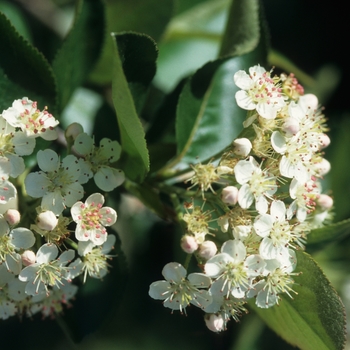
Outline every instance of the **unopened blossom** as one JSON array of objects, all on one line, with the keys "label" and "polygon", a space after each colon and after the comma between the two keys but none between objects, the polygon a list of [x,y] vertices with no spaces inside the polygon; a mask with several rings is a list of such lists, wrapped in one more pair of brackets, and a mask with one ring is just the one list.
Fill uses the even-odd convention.
[{"label": "unopened blossom", "polygon": [[277,83],[270,77],[270,73],[266,71],[263,67],[257,66],[249,68],[249,76],[245,71],[241,70],[235,73],[234,77],[234,81],[237,86],[242,89],[236,93],[235,97],[238,105],[245,110],[256,110],[264,118],[269,119],[273,119],[276,117],[277,113],[285,104],[285,97],[277,81]]},{"label": "unopened blossom", "polygon": [[117,219],[117,213],[113,208],[107,207],[103,207],[104,201],[104,197],[99,193],[94,193],[88,197],[84,203],[79,201],[72,206],[71,211],[72,218],[77,224],[75,235],[78,241],[86,241],[91,240],[96,245],[100,245],[107,241],[107,231],[105,227],[113,225]]},{"label": "unopened blossom", "polygon": [[58,220],[58,219],[55,214],[51,211],[46,211],[42,212],[37,216],[36,223],[39,228],[46,231],[51,231],[57,226]]},{"label": "unopened blossom", "polygon": [[3,215],[8,224],[12,226],[17,225],[20,221],[20,212],[16,209],[8,209]]},{"label": "unopened blossom", "polygon": [[99,147],[95,146],[94,139],[85,133],[80,133],[75,139],[73,148],[77,154],[81,157],[80,163],[82,167],[81,175],[79,181],[83,184],[93,177],[96,184],[102,191],[110,191],[119,186],[124,182],[125,178],[124,172],[122,170],[114,168],[113,164],[119,159],[121,152],[121,145],[116,141],[112,141],[107,138],[101,139]]},{"label": "unopened blossom", "polygon": [[245,138],[238,138],[233,141],[233,152],[237,155],[243,157],[247,157],[249,154],[252,148],[252,144],[249,139]]},{"label": "unopened blossom", "polygon": [[38,151],[37,158],[41,171],[28,174],[25,180],[25,184],[28,195],[29,195],[35,198],[42,198],[41,205],[42,209],[52,211],[55,215],[59,215],[67,206],[70,207],[77,201],[83,197],[84,191],[83,187],[78,181],[80,174],[80,166],[75,156],[71,155],[66,156],[61,162],[57,153],[49,149],[42,151]]},{"label": "unopened blossom", "polygon": [[59,288],[64,282],[62,281],[69,279],[69,272],[70,268],[65,266],[74,259],[74,250],[70,250],[64,251],[57,259],[58,249],[56,245],[47,243],[40,247],[36,255],[36,262],[24,268],[19,275],[19,279],[23,282],[27,282],[25,289],[26,294],[34,296],[46,292],[47,296],[51,293],[49,287],[55,286]]},{"label": "unopened blossom", "polygon": [[242,185],[239,191],[238,198],[238,202],[242,209],[246,209],[250,207],[255,199],[255,204],[256,210],[260,213],[266,213],[268,206],[267,198],[270,198],[277,190],[276,177],[272,175],[266,170],[262,170],[261,167],[254,158],[250,156],[248,159],[239,161],[234,169],[237,182]]},{"label": "unopened blossom", "polygon": [[227,186],[225,187],[224,187],[221,194],[221,198],[224,203],[230,205],[234,205],[237,203],[238,199],[238,188],[234,186]]},{"label": "unopened blossom", "polygon": [[198,248],[198,242],[197,242],[195,237],[190,235],[186,235],[182,237],[180,245],[184,252],[191,254],[195,252]]},{"label": "unopened blossom", "polygon": [[200,273],[191,273],[186,279],[187,271],[181,264],[174,262],[165,265],[161,274],[164,276],[165,280],[153,282],[150,286],[149,295],[154,299],[158,299],[163,300],[163,304],[164,306],[173,310],[180,310],[182,313],[190,303],[203,309],[209,305],[212,301],[212,298],[208,291],[203,289],[209,287],[211,282],[210,278],[204,274]]},{"label": "unopened blossom", "polygon": [[3,111],[2,116],[8,123],[14,127],[19,128],[29,137],[41,137],[46,140],[55,140],[57,137],[57,132],[54,128],[60,123],[45,109],[41,112],[37,107],[37,102],[30,101],[26,96],[21,99],[15,100],[10,108]]},{"label": "unopened blossom", "polygon": [[199,245],[197,254],[198,254],[199,257],[203,259],[208,260],[213,257],[216,253],[217,252],[217,248],[216,244],[212,241],[206,240],[208,241],[205,241],[201,244]]},{"label": "unopened blossom", "polygon": [[225,321],[221,314],[206,314],[204,318],[206,325],[208,329],[214,332],[220,332],[224,330],[225,330]]}]

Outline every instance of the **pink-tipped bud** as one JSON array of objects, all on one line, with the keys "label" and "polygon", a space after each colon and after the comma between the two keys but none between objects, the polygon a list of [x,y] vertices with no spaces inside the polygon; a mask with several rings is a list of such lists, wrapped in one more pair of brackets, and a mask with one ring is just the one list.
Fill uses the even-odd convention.
[{"label": "pink-tipped bud", "polygon": [[194,236],[186,235],[182,237],[181,242],[181,247],[186,253],[191,254],[195,252],[198,248],[198,244]]},{"label": "pink-tipped bud", "polygon": [[295,135],[299,132],[300,128],[300,125],[298,120],[294,118],[290,117],[288,117],[287,119],[286,117],[284,124],[283,123],[282,129],[286,134],[287,138],[288,137]]},{"label": "pink-tipped bud", "polygon": [[222,191],[221,198],[224,203],[230,205],[234,205],[237,203],[238,199],[238,188],[234,186],[226,186]]},{"label": "pink-tipped bud", "polygon": [[72,140],[74,141],[78,135],[84,132],[82,125],[78,123],[74,122],[75,123],[70,124],[67,128],[65,132],[65,135],[66,139],[70,138],[74,139]]},{"label": "pink-tipped bud", "polygon": [[222,316],[222,315],[211,314],[207,314],[204,319],[207,327],[210,330],[214,332],[220,332],[224,330],[225,330],[225,322]]},{"label": "pink-tipped bud", "polygon": [[317,171],[320,176],[324,176],[325,175],[330,171],[331,167],[331,165],[329,161],[323,158],[321,162],[315,164],[317,169]]},{"label": "pink-tipped bud", "polygon": [[22,264],[25,266],[28,266],[34,264],[36,261],[36,256],[34,252],[30,250],[25,250],[21,256],[22,260]]},{"label": "pink-tipped bud", "polygon": [[333,206],[333,199],[329,196],[325,194],[320,194],[317,200],[317,203],[323,211],[331,209]]},{"label": "pink-tipped bud", "polygon": [[249,154],[252,148],[252,145],[249,139],[245,138],[240,138],[233,141],[233,151],[236,155],[244,157],[247,157]]},{"label": "pink-tipped bud", "polygon": [[216,253],[217,252],[217,248],[214,242],[210,241],[204,241],[203,243],[199,245],[198,252],[198,256],[206,260],[208,260],[213,257]]},{"label": "pink-tipped bud", "polygon": [[9,209],[4,213],[4,217],[6,221],[7,221],[10,226],[15,225],[19,223],[20,221],[20,214],[18,210],[14,209]]},{"label": "pink-tipped bud", "polygon": [[331,142],[329,136],[326,134],[322,134],[320,137],[320,149],[323,149],[329,146],[330,142]]},{"label": "pink-tipped bud", "polygon": [[51,231],[57,226],[58,220],[55,214],[51,211],[47,211],[40,213],[37,217],[37,225],[40,229],[48,231]]}]

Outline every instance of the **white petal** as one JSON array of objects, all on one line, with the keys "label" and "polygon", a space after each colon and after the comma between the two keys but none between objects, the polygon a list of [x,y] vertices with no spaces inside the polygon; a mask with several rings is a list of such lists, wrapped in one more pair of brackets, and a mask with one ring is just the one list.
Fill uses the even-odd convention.
[{"label": "white petal", "polygon": [[109,235],[108,236],[106,241],[102,246],[102,248],[101,253],[105,255],[109,253],[113,248],[116,241],[116,236],[111,234]]},{"label": "white petal", "polygon": [[259,215],[255,220],[254,224],[254,228],[257,234],[261,237],[265,237],[269,235],[271,230],[273,226],[274,221],[270,214],[263,214],[261,215]]},{"label": "white petal", "polygon": [[29,196],[36,198],[39,198],[44,196],[47,191],[48,188],[51,184],[51,182],[46,176],[43,172],[37,172],[33,173],[29,173],[26,178],[25,180],[25,184],[26,190]]},{"label": "white petal", "polygon": [[108,207],[104,207],[100,209],[99,213],[104,216],[100,219],[100,223],[104,226],[109,226],[113,225],[116,221],[117,219],[117,215],[116,211],[112,208]]},{"label": "white petal", "polygon": [[280,154],[284,154],[285,153],[287,148],[286,145],[286,140],[284,136],[278,131],[274,131],[271,136],[271,143],[273,148],[276,152]]},{"label": "white petal", "polygon": [[107,160],[111,163],[116,162],[120,157],[121,152],[121,148],[120,144],[116,141],[112,141],[107,138],[105,138],[100,141],[100,148],[99,146],[100,153],[99,155],[103,158]]},{"label": "white petal", "polygon": [[92,242],[89,240],[85,241],[81,241],[81,239],[78,243],[78,253],[80,256],[84,256],[90,252],[91,252],[94,247],[96,247],[96,245]]},{"label": "white petal", "polygon": [[[256,200],[255,207],[259,214],[264,214],[267,212],[268,208],[268,202],[264,195],[262,195],[256,198]],[[269,190],[270,194],[272,194],[276,191],[274,190]]]},{"label": "white petal", "polygon": [[153,299],[157,299],[162,300],[166,299],[169,295],[168,293],[171,288],[170,283],[166,281],[156,281],[151,284],[149,290],[149,294]]},{"label": "white petal", "polygon": [[12,230],[10,234],[12,244],[14,245],[17,250],[20,249],[26,249],[30,248],[34,245],[35,241],[35,238],[33,233],[29,229],[21,227]]},{"label": "white petal", "polygon": [[94,146],[94,142],[92,138],[88,135],[85,133],[80,133],[76,138],[74,144],[74,148],[77,152],[80,155],[85,156],[83,155],[87,155],[91,152],[92,152]]},{"label": "white petal", "polygon": [[99,193],[95,193],[91,195],[86,199],[85,204],[89,206],[94,206],[103,205],[105,200],[103,195]]},{"label": "white petal", "polygon": [[20,131],[19,131],[14,134],[14,136],[12,140],[15,150],[16,154],[20,156],[28,155],[32,154],[35,146],[36,142],[34,138],[30,138],[24,133]]},{"label": "white petal", "polygon": [[15,253],[11,255],[6,255],[6,264],[8,268],[9,271],[16,275],[17,275],[20,273],[22,266],[22,262],[20,254],[16,253]]},{"label": "white petal", "polygon": [[41,170],[46,171],[44,172],[49,172],[57,170],[59,166],[59,158],[56,152],[53,151],[49,149],[43,150],[45,151],[40,150],[38,151],[37,156],[38,164]]},{"label": "white petal", "polygon": [[65,208],[60,190],[56,190],[55,192],[50,192],[44,195],[42,199],[41,206],[44,211],[47,210],[51,211],[56,215],[60,215]]},{"label": "white petal", "polygon": [[245,209],[249,208],[252,204],[254,200],[254,197],[252,193],[248,184],[244,184],[240,189],[238,195],[238,202],[241,207],[241,208]]},{"label": "white petal", "polygon": [[273,242],[269,237],[265,237],[262,241],[259,248],[259,252],[262,258],[265,259],[276,259],[276,258],[278,255],[278,247],[275,246]]},{"label": "white petal", "polygon": [[71,249],[65,251],[59,256],[58,260],[60,261],[60,265],[64,266],[65,265],[74,259],[75,255],[75,251]]},{"label": "white petal", "polygon": [[246,91],[242,90],[236,92],[235,97],[237,103],[240,108],[247,110],[253,110],[256,108],[256,104],[249,95]]},{"label": "white petal", "polygon": [[162,274],[167,281],[173,281],[179,283],[182,279],[186,277],[187,273],[186,269],[180,264],[176,262],[172,262],[165,265],[162,271]]},{"label": "white petal", "polygon": [[262,274],[264,267],[265,269],[266,263],[262,257],[258,255],[250,255],[250,257],[249,255],[245,261],[245,264],[248,269],[248,275],[251,276],[257,276],[261,274]]},{"label": "white petal", "polygon": [[36,276],[36,272],[38,271],[39,265],[40,264],[33,264],[24,268],[20,273],[18,277],[20,281],[26,282],[34,280]]},{"label": "white petal", "polygon": [[269,308],[276,304],[278,301],[278,295],[269,293],[268,290],[268,288],[264,289],[266,290],[261,290],[258,294],[256,300],[256,305],[261,308]]},{"label": "white petal", "polygon": [[24,172],[25,168],[24,159],[15,154],[8,154],[7,156],[10,161],[11,169],[10,176],[15,178],[17,177]]},{"label": "white petal", "polygon": [[58,254],[58,249],[56,245],[47,243],[47,244],[42,245],[39,249],[37,253],[37,263],[41,264],[42,263],[48,263],[56,258]]},{"label": "white petal", "polygon": [[8,285],[8,294],[11,299],[15,301],[20,301],[24,300],[27,296],[25,293],[25,291],[26,283],[19,280],[20,279],[14,278]]},{"label": "white petal", "polygon": [[125,175],[123,171],[119,169],[116,169],[105,166],[102,166],[99,170],[94,176],[94,180],[97,186],[102,190],[107,192],[111,191],[122,184],[125,180]]},{"label": "white petal", "polygon": [[64,189],[65,195],[63,199],[66,206],[70,207],[83,197],[84,193],[84,189],[80,183],[76,182],[75,182],[65,186]]},{"label": "white petal", "polygon": [[276,200],[271,203],[270,211],[272,218],[273,216],[274,221],[285,221],[286,212],[286,208],[284,202],[280,201],[281,200]]},{"label": "white petal", "polygon": [[295,174],[295,165],[290,162],[290,161],[286,156],[282,156],[279,167],[281,175],[286,177],[289,178],[293,178]]},{"label": "white petal", "polygon": [[252,86],[253,82],[250,76],[243,70],[240,70],[235,73],[233,78],[235,83],[240,89],[247,90]]},{"label": "white petal", "polygon": [[188,279],[191,283],[194,286],[198,288],[209,288],[210,284],[211,284],[211,280],[209,277],[202,273],[192,273],[188,275]]},{"label": "white petal", "polygon": [[239,240],[227,240],[223,245],[221,249],[221,252],[229,255],[233,258],[235,263],[240,262],[244,260],[246,256],[246,248],[244,244]]}]

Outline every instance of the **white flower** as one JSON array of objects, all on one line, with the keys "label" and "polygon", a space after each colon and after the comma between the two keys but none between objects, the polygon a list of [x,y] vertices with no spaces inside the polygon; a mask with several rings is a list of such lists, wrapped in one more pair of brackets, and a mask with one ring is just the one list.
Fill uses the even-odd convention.
[{"label": "white flower", "polygon": [[57,132],[54,128],[60,123],[45,109],[41,111],[37,109],[37,102],[30,101],[26,96],[21,99],[15,100],[10,108],[9,108],[2,113],[3,118],[11,125],[14,127],[19,127],[28,136],[32,137],[36,137],[40,136],[46,140],[53,140],[57,138]]},{"label": "white flower", "polygon": [[27,137],[26,134],[21,131],[16,131],[14,127],[7,123],[5,119],[0,116],[0,157],[6,157],[10,162],[10,168],[9,175],[15,178],[21,174],[22,174],[25,169],[24,160],[21,156],[25,155],[29,155],[33,152],[35,145],[35,139]]},{"label": "white flower", "polygon": [[200,273],[191,273],[186,280],[187,271],[181,264],[174,262],[166,264],[163,269],[162,274],[166,280],[158,281],[154,282],[150,285],[149,294],[153,299],[165,300],[163,302],[164,306],[174,310],[180,310],[180,312],[185,311],[186,308],[190,303],[203,309],[211,303],[212,298],[207,290],[200,290],[210,286],[211,281],[209,277]]},{"label": "white flower", "polygon": [[263,67],[257,66],[249,68],[249,76],[245,71],[241,70],[235,73],[234,77],[234,81],[237,86],[242,89],[236,93],[235,97],[238,105],[245,110],[256,110],[263,118],[270,119],[274,119],[277,113],[285,104],[285,97],[281,92],[281,88],[270,77],[270,73],[266,71]]},{"label": "white flower", "polygon": [[289,252],[288,248],[290,241],[292,241],[295,235],[292,231],[293,228],[286,219],[286,209],[285,204],[279,200],[277,201],[273,201],[270,208],[270,214],[264,214],[257,217],[254,223],[254,228],[257,234],[263,238],[263,239],[260,245],[259,252],[263,259],[275,259],[281,256],[288,258],[289,256]]},{"label": "white flower", "polygon": [[71,155],[66,156],[61,163],[56,152],[49,149],[38,152],[37,157],[39,166],[42,171],[28,174],[25,180],[25,184],[28,195],[37,198],[42,197],[41,205],[42,209],[51,211],[55,214],[58,215],[64,210],[66,206],[70,207],[77,201],[83,197],[84,191],[82,185],[78,183],[78,181],[80,174],[80,168],[77,160],[75,156]]},{"label": "white flower", "polygon": [[255,200],[256,210],[261,214],[266,212],[268,208],[268,202],[265,197],[271,198],[271,196],[277,191],[276,178],[270,174],[269,174],[267,170],[262,170],[261,168],[254,158],[250,156],[248,159],[239,161],[234,168],[235,176],[238,183],[242,185],[239,191],[238,200],[239,205],[244,209],[249,208]]},{"label": "white flower", "polygon": [[74,278],[80,274],[84,272],[84,284],[88,275],[93,278],[101,279],[107,274],[109,265],[107,261],[113,256],[107,254],[112,250],[116,240],[116,237],[113,235],[108,235],[106,242],[99,246],[97,246],[90,241],[84,241],[86,242],[78,241],[78,253],[82,258],[82,260],[79,258],[69,266],[73,268],[70,273],[71,277]]},{"label": "white flower", "polygon": [[265,278],[254,284],[252,289],[247,294],[247,299],[256,296],[256,305],[261,308],[269,308],[278,303],[280,298],[280,293],[285,293],[292,298],[290,293],[295,291],[291,288],[295,281],[291,278],[292,272],[296,266],[296,259],[294,251],[290,250],[290,255],[288,259],[280,260],[266,260],[266,265],[264,271]]},{"label": "white flower", "polygon": [[51,286],[51,287],[55,286],[59,288],[64,283],[63,280],[69,280],[69,272],[70,268],[65,266],[74,258],[74,250],[68,250],[64,252],[57,259],[58,251],[57,245],[52,244],[44,244],[39,249],[36,255],[36,263],[29,265],[22,270],[19,275],[19,280],[27,283],[25,289],[26,294],[33,296],[45,292],[48,296],[50,292],[48,287]]},{"label": "white flower", "polygon": [[32,232],[26,228],[20,227],[14,229],[10,231],[9,226],[4,217],[0,214],[0,264],[4,262],[8,270],[15,274],[19,274],[22,265],[21,260],[21,256],[16,252],[23,249],[27,249],[33,246],[35,242],[35,238]]},{"label": "white flower", "polygon": [[105,138],[100,141],[100,147],[96,147],[92,138],[85,133],[80,133],[76,138],[74,144],[74,150],[84,159],[80,162],[83,166],[83,170],[81,174],[80,181],[81,183],[85,183],[93,176],[96,184],[102,191],[111,191],[115,188],[123,183],[125,179],[125,176],[122,170],[113,168],[111,165],[119,159],[121,152],[121,145],[116,141],[112,141],[109,139]]},{"label": "white flower", "polygon": [[80,201],[74,204],[71,209],[71,214],[73,219],[77,224],[75,235],[78,241],[86,241],[91,240],[96,245],[102,245],[107,239],[107,232],[104,226],[111,226],[116,222],[117,214],[115,210],[109,207],[103,207],[104,202],[104,198],[100,193],[96,193],[89,196],[84,203],[80,202]]},{"label": "white flower", "polygon": [[53,317],[63,311],[63,305],[70,306],[69,302],[75,295],[78,289],[79,288],[66,280],[64,280],[58,289],[57,285],[51,289],[49,295],[41,294],[33,296],[32,299],[33,304],[31,307],[31,313],[34,314],[38,312],[42,313],[43,317]]},{"label": "white flower", "polygon": [[231,293],[233,297],[240,299],[245,297],[245,292],[251,287],[252,277],[259,275],[260,271],[264,268],[265,264],[264,260],[259,255],[251,255],[246,258],[246,247],[240,240],[228,240],[223,245],[221,249],[221,253],[209,259],[205,265],[205,272],[209,277],[216,278],[212,285],[211,290],[213,290],[221,296],[226,295],[228,298]]}]

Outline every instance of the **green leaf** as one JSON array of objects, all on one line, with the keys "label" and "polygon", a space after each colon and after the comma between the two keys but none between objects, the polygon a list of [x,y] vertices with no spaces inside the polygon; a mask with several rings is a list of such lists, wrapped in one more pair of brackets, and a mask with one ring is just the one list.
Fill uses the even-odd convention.
[{"label": "green leaf", "polygon": [[300,251],[297,254],[297,267],[296,272],[303,272],[299,276],[294,278],[296,282],[292,288],[298,293],[292,301],[286,294],[278,305],[268,309],[264,309],[258,308],[252,300],[249,304],[267,324],[271,328],[286,341],[295,346],[303,350],[342,350],[346,339],[346,323],[344,307],[338,295],[317,264],[309,255]]},{"label": "green leaf", "polygon": [[227,24],[220,51],[220,56],[231,55],[241,55],[250,52],[258,45],[260,36],[259,9],[259,5],[258,0],[233,0],[230,10]]},{"label": "green leaf", "polygon": [[307,246],[315,244],[323,243],[322,244],[334,242],[337,240],[347,237],[350,233],[350,219],[348,219],[337,223],[325,226],[321,228],[315,229],[310,232],[307,237]]},{"label": "green leaf", "polygon": [[146,34],[150,36],[156,41],[160,39],[174,11],[174,0],[136,0],[132,1],[128,0],[106,0],[106,16],[107,24],[106,39],[104,43],[103,52],[95,68],[90,77],[93,82],[99,84],[108,84],[111,80],[111,75],[110,68],[112,65],[114,48],[108,37],[111,32],[133,31]]},{"label": "green leaf", "polygon": [[[242,124],[247,113],[236,105],[234,96],[238,88],[233,81],[233,76],[235,72],[241,69],[247,70],[251,66],[258,64],[264,65],[267,57],[264,28],[261,21],[261,33],[255,31],[252,35],[257,36],[258,46],[248,54],[236,57],[227,56],[208,63],[196,72],[187,82],[180,96],[177,112],[176,127],[177,149],[177,155],[162,171],[175,166],[179,169],[184,169],[197,158],[201,162],[206,161],[228,146],[239,134],[243,128]],[[257,6],[255,10],[257,17],[259,10]]]},{"label": "green leaf", "polygon": [[141,109],[145,100],[149,85],[153,78],[156,72],[156,63],[158,50],[154,41],[149,36],[133,33],[116,34],[117,45],[120,57],[122,61],[123,69],[124,73],[134,100],[137,112],[140,112]]},{"label": "green leaf", "polygon": [[80,0],[77,4],[76,14],[73,27],[68,34],[56,56],[53,62],[53,69],[56,76],[58,87],[59,109],[62,110],[66,105],[75,89],[83,84],[91,70],[95,64],[100,54],[104,37],[104,9],[102,3],[98,0]]},{"label": "green leaf", "polygon": [[56,102],[56,82],[51,68],[44,56],[35,48],[21,36],[18,33],[4,14],[0,13],[0,49],[1,53],[0,58],[0,110],[10,107],[14,100],[27,96],[29,99],[38,101],[39,109],[47,105],[53,113]]},{"label": "green leaf", "polygon": [[[129,74],[124,73],[122,59],[119,52],[118,39],[118,35],[113,34],[114,50],[114,55],[112,89],[112,97],[117,116],[118,123],[120,130],[121,143],[123,152],[122,157],[122,168],[128,177],[132,180],[138,182],[142,182],[149,170],[149,157],[146,144],[144,131],[137,114],[132,94],[128,85],[127,76],[130,78]],[[142,61],[142,53],[139,52],[139,59],[131,61],[135,64],[141,65],[141,70],[143,63],[147,67],[149,60]],[[146,35],[132,34],[129,38],[134,37],[138,37],[136,40],[141,36],[144,40],[150,40]],[[129,62],[128,67],[128,71],[132,69]],[[124,53],[125,46],[122,51]]]}]

